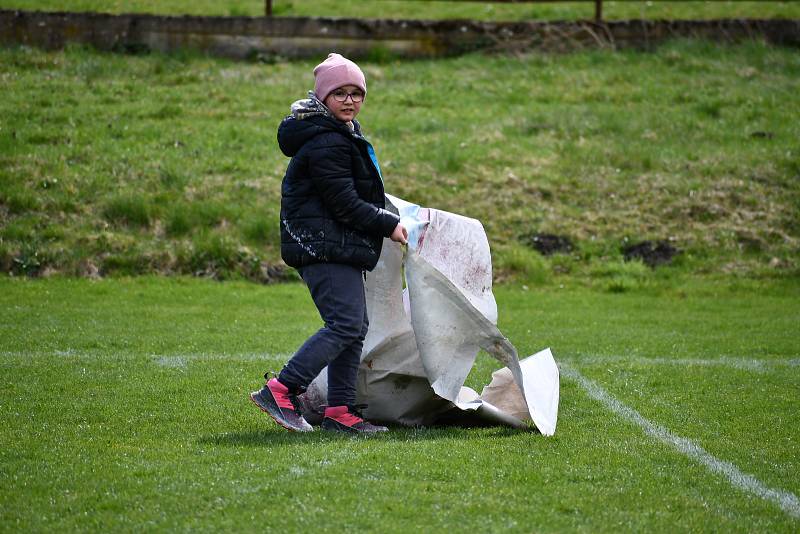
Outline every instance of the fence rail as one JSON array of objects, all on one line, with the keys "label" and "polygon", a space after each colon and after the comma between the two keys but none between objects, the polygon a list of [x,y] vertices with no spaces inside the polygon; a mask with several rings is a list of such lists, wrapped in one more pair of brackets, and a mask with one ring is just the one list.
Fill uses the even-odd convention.
[{"label": "fence rail", "polygon": [[598,24],[591,20],[546,22],[529,21],[507,22],[488,22],[457,20],[436,20],[354,19],[310,17],[262,17],[164,16],[141,14],[116,15],[96,13],[32,12],[0,9],[0,45],[20,44],[55,49],[74,43],[87,44],[100,49],[134,53],[196,49],[210,54],[235,58],[258,58],[268,61],[272,58],[316,57],[334,50],[354,58],[370,57],[380,54],[398,57],[436,57],[480,50],[512,52],[535,49],[564,51],[598,47],[621,48],[627,47],[648,48],[671,38],[700,38],[723,42],[733,42],[745,39],[761,39],[778,45],[800,47],[800,20],[772,19],[726,19],[695,21],[641,20],[611,21]]},{"label": "fence rail", "polygon": [[[562,3],[566,1],[575,2],[590,2],[595,4],[595,21],[599,23],[602,19],[602,6],[603,0],[448,0],[446,1],[462,2],[498,3]],[[265,0],[265,13],[267,17],[272,17],[273,13],[273,0]]]}]

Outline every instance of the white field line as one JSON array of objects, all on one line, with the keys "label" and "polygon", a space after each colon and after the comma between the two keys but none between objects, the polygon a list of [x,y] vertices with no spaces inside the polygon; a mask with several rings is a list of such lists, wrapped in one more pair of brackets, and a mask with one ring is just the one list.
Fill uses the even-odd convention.
[{"label": "white field line", "polygon": [[292,357],[292,353],[234,353],[230,354],[220,353],[191,353],[189,354],[169,354],[165,355],[157,354],[149,354],[155,363],[162,366],[182,368],[187,366],[190,362],[195,361],[268,361],[272,360],[287,361]]},{"label": "white field line", "polygon": [[600,402],[617,415],[640,426],[646,434],[676,449],[683,454],[703,465],[712,472],[726,477],[734,487],[753,494],[777,505],[787,514],[795,518],[800,518],[800,500],[794,493],[770,488],[751,475],[742,472],[732,463],[716,458],[691,440],[675,435],[665,428],[652,422],[608,393],[596,383],[585,377],[577,370],[567,365],[562,365],[560,369],[562,375],[575,381],[594,399]]},{"label": "white field line", "polygon": [[767,372],[770,368],[783,367],[800,367],[800,359],[796,358],[788,359],[761,359],[734,357],[725,357],[709,359],[695,358],[634,357],[625,356],[587,356],[570,358],[565,361],[575,364],[588,364],[593,365],[607,363],[625,363],[643,365],[664,365],[712,367],[718,366],[757,372]]},{"label": "white field line", "polygon": [[147,353],[136,353],[124,351],[118,351],[100,350],[83,352],[68,348],[60,350],[44,351],[0,351],[0,357],[43,357],[54,356],[62,358],[107,358],[120,355],[127,357],[139,357],[144,356],[152,359],[156,364],[168,367],[183,367],[193,361],[253,361],[272,360],[287,361],[292,357],[292,353],[173,353],[169,354]]},{"label": "white field line", "polygon": [[[575,365],[594,365],[606,363],[626,363],[640,365],[663,365],[713,367],[724,367],[757,372],[767,372],[777,368],[800,367],[800,358],[782,359],[772,358],[760,359],[736,357],[727,357],[703,359],[699,358],[682,358],[642,357],[614,355],[610,356],[582,356],[558,360]],[[183,367],[191,361],[202,361],[225,360],[234,361],[289,360],[293,353],[199,353],[146,354],[158,364],[170,367]],[[80,351],[70,348],[47,351],[0,351],[0,357],[26,357],[47,356],[95,358],[112,356],[114,353],[101,350],[95,351]],[[124,352],[115,353],[127,356],[136,356],[140,354]]]}]

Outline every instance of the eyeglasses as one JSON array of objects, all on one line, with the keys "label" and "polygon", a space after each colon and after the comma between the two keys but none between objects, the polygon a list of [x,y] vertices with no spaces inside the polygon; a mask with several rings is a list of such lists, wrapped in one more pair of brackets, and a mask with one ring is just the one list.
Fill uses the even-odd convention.
[{"label": "eyeglasses", "polygon": [[363,101],[364,97],[364,93],[360,91],[357,91],[350,93],[342,89],[337,89],[331,93],[336,101],[342,103],[346,101],[349,96],[353,103],[359,103]]}]

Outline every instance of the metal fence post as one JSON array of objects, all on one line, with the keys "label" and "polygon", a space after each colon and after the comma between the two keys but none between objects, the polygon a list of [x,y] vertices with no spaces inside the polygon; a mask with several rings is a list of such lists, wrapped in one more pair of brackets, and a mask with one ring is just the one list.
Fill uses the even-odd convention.
[{"label": "metal fence post", "polygon": [[265,0],[265,11],[266,17],[272,17],[272,0]]},{"label": "metal fence post", "polygon": [[595,0],[595,22],[599,24],[600,23],[602,22],[602,0]]}]

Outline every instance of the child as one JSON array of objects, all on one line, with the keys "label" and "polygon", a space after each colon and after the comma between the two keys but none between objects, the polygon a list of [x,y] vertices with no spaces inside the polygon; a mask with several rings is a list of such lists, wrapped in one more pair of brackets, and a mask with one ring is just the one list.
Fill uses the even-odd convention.
[{"label": "child", "polygon": [[309,289],[325,325],[302,345],[276,378],[269,379],[261,390],[250,394],[253,402],[288,430],[307,432],[313,429],[302,415],[296,399],[327,364],[328,368],[328,403],[322,423],[323,430],[357,433],[374,433],[388,430],[364,420],[355,406],[357,373],[363,343],[368,327],[363,279],[366,270],[372,270],[378,261],[384,237],[406,244],[407,232],[396,215],[386,210],[382,175],[372,146],[362,135],[360,125],[355,119],[363,105],[367,90],[364,74],[356,64],[340,55],[332,54],[314,69],[315,87],[307,99],[295,102],[277,130],[281,151],[291,158],[282,185],[281,212],[281,255],[286,264],[296,268]]}]

